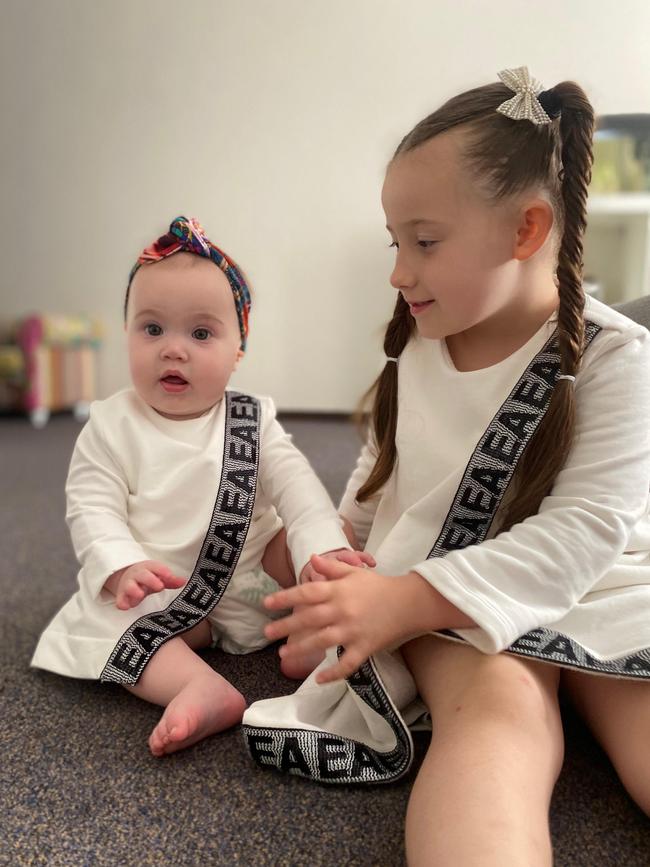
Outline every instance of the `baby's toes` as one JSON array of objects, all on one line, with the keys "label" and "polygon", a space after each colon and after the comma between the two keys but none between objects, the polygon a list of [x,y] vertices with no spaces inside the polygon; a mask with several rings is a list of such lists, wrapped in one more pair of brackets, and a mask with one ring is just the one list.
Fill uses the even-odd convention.
[{"label": "baby's toes", "polygon": [[153,755],[158,756],[164,755],[166,743],[169,743],[169,735],[164,717],[163,717],[156,726],[152,732],[149,739],[149,746]]}]

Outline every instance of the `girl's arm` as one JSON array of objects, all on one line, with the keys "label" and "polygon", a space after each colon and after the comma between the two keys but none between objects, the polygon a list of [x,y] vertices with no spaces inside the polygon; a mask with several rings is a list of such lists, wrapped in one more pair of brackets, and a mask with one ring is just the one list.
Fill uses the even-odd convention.
[{"label": "girl's arm", "polygon": [[271,610],[280,610],[297,605],[292,614],[267,626],[264,633],[272,641],[292,634],[297,638],[281,648],[279,652],[284,659],[299,659],[304,655],[342,644],[344,651],[337,663],[318,673],[317,680],[322,683],[350,676],[373,654],[383,649],[395,648],[412,638],[438,629],[472,627],[474,622],[413,571],[401,576],[386,576],[313,555],[311,561],[313,568],[330,580],[290,588],[268,596],[264,604]]}]

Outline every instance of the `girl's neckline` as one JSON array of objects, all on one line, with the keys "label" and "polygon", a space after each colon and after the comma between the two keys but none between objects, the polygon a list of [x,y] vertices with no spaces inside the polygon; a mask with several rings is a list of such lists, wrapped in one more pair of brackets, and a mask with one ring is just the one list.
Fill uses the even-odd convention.
[{"label": "girl's neckline", "polygon": [[540,348],[550,335],[557,321],[557,309],[551,315],[540,327],[524,344],[504,358],[499,361],[481,368],[464,371],[460,370],[455,366],[448,349],[445,338],[435,341],[439,349],[444,369],[453,376],[466,378],[479,377],[497,371],[501,366],[505,366],[517,359],[521,355],[526,355],[538,342]]}]

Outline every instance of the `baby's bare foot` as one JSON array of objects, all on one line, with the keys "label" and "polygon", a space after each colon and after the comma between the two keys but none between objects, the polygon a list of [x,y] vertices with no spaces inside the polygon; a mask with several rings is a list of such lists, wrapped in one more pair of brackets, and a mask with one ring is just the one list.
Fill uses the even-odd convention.
[{"label": "baby's bare foot", "polygon": [[180,750],[195,743],[211,734],[224,730],[240,722],[246,706],[244,698],[236,689],[217,677],[206,676],[192,680],[168,705],[159,722],[150,735],[149,744],[152,753],[157,757]]}]

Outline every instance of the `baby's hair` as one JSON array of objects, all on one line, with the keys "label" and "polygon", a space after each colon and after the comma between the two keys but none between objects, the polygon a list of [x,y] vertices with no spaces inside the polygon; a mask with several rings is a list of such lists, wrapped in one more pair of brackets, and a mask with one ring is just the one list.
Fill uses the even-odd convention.
[{"label": "baby's hair", "polygon": [[[411,151],[443,132],[463,125],[469,135],[459,140],[461,161],[482,194],[495,202],[531,190],[546,190],[550,196],[560,234],[556,276],[559,298],[558,327],[562,374],[575,375],[580,367],[584,344],[583,238],[586,226],[587,190],[591,178],[594,111],[584,91],[575,82],[561,82],[545,94],[562,109],[559,117],[550,123],[536,125],[526,120],[513,120],[496,111],[499,105],[513,96],[511,89],[500,83],[478,87],[454,97],[415,126],[400,143],[393,158]],[[556,383],[547,412],[522,457],[513,481],[514,493],[499,520],[499,530],[506,530],[536,512],[567,458],[575,430],[574,383],[562,379]],[[381,489],[391,475],[396,459],[395,437],[397,420],[398,364],[388,363],[361,403],[375,396],[369,418],[378,449],[378,458],[369,477],[356,496],[361,503]],[[400,293],[383,342],[387,357],[399,357],[416,328],[407,304]]]}]

